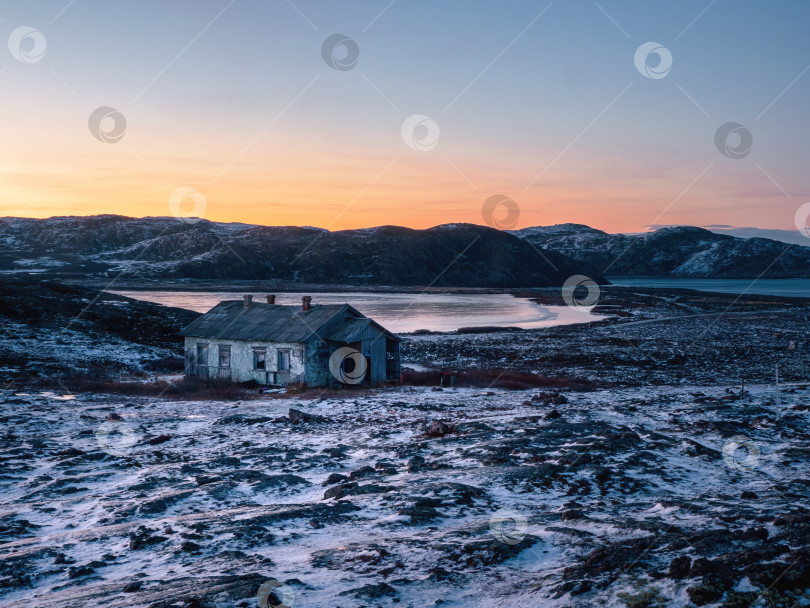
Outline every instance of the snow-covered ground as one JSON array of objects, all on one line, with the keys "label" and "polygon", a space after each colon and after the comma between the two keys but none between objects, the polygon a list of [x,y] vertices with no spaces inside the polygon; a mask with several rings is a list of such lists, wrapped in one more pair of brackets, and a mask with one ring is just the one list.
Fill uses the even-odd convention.
[{"label": "snow-covered ground", "polygon": [[291,605],[312,607],[359,606],[684,606],[693,603],[721,606],[810,604],[810,497],[808,475],[810,392],[805,387],[757,385],[743,398],[716,387],[646,387],[559,394],[502,390],[398,388],[343,398],[289,399],[267,398],[240,402],[185,402],[91,394],[72,396],[8,390],[1,394],[3,425],[0,488],[0,604],[11,607],[147,606],[152,608],[257,606],[256,592],[265,580],[278,579]]}]

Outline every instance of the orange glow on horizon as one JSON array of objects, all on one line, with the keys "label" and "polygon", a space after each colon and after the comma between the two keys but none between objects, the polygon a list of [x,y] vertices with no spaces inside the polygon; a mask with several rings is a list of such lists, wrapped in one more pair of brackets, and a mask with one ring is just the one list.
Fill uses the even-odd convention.
[{"label": "orange glow on horizon", "polygon": [[[774,197],[772,184],[756,172],[743,184],[737,175],[719,168],[671,205],[701,167],[687,167],[675,177],[642,171],[636,164],[591,154],[587,159],[565,159],[527,189],[527,185],[542,166],[540,152],[493,161],[489,150],[439,148],[429,153],[414,152],[396,142],[374,154],[366,143],[349,144],[307,136],[280,133],[246,147],[242,134],[217,133],[216,148],[200,134],[185,139],[180,133],[134,132],[115,145],[99,143],[83,133],[62,132],[54,124],[51,145],[43,150],[39,141],[31,141],[25,125],[13,128],[7,123],[13,156],[0,171],[0,216],[47,217],[55,216],[113,214],[136,217],[172,215],[168,200],[178,187],[197,189],[207,201],[201,217],[213,221],[268,225],[314,226],[334,230],[394,225],[420,229],[448,223],[491,224],[482,217],[482,203],[493,194],[505,195],[515,200],[521,212],[515,226],[495,225],[504,229],[575,222],[610,232],[642,232],[651,224],[727,225],[792,228],[788,225],[766,226],[773,219],[762,211],[762,201]],[[751,192],[748,199],[738,193]]]}]

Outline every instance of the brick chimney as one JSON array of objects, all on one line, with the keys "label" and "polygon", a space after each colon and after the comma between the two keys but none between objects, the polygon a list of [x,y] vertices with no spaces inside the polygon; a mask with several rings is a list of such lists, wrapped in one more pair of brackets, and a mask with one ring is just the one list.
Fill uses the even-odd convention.
[{"label": "brick chimney", "polygon": [[268,305],[269,304],[274,305],[276,296],[274,295],[267,295],[266,297]]},{"label": "brick chimney", "polygon": [[249,308],[252,303],[252,295],[243,295],[243,302],[244,308]]},{"label": "brick chimney", "polygon": [[302,311],[306,311],[310,310],[312,297],[310,296],[303,296],[302,299]]}]

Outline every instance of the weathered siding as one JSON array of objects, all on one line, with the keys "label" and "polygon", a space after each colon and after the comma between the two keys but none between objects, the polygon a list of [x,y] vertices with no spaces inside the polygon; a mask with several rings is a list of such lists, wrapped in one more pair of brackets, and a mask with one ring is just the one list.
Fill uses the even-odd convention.
[{"label": "weathered siding", "polygon": [[372,386],[376,386],[386,381],[386,338],[385,333],[373,325],[370,325],[357,335],[357,340],[360,342],[361,346],[358,350],[367,358],[368,368],[369,381]]},{"label": "weathered siding", "polygon": [[306,378],[308,386],[324,386],[338,384],[337,379],[333,377],[329,369],[329,360],[333,353],[340,348],[348,346],[362,353],[367,360],[369,366],[362,384],[370,384],[374,386],[384,383],[386,379],[386,336],[376,328],[370,327],[361,334],[365,338],[349,344],[319,340],[313,340],[308,344],[307,355],[307,369]]},{"label": "weathered siding", "polygon": [[306,370],[306,380],[308,386],[327,386],[336,382],[329,369],[329,358],[336,348],[335,346],[318,339],[313,339],[307,344],[306,359],[307,363]]},{"label": "weathered siding", "polygon": [[[305,366],[304,355],[306,351],[306,345],[299,343],[282,343],[250,342],[216,339],[203,339],[192,337],[185,337],[185,343],[187,374],[212,378],[230,379],[235,382],[254,380],[261,384],[273,383],[274,379],[281,385],[296,381],[305,376]],[[266,369],[262,371],[253,369],[253,348],[266,348]],[[202,371],[196,363],[197,343],[208,343],[208,356],[206,368]],[[230,370],[219,368],[219,345],[231,345]],[[281,348],[290,350],[290,373],[279,372],[278,367],[279,359],[278,352]]]}]

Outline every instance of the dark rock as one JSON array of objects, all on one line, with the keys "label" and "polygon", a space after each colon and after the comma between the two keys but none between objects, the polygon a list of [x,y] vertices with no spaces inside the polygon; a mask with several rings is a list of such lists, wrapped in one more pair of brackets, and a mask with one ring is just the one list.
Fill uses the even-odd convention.
[{"label": "dark rock", "polygon": [[142,581],[134,581],[125,585],[123,589],[123,593],[131,593],[139,591],[142,585]]},{"label": "dark rock", "polygon": [[447,558],[452,562],[466,568],[478,568],[487,567],[499,564],[517,555],[522,551],[532,546],[539,541],[537,537],[527,534],[520,542],[512,545],[498,541],[490,537],[466,542],[459,546],[450,547],[447,551]]},{"label": "dark rock", "polygon": [[354,496],[368,494],[386,493],[394,489],[392,486],[385,486],[377,484],[370,484],[360,485],[356,482],[348,482],[328,489],[324,494],[324,499],[334,498],[339,499],[348,496]]},{"label": "dark rock", "polygon": [[542,392],[530,398],[532,402],[538,402],[543,405],[559,405],[568,403],[568,398],[558,392]]},{"label": "dark rock", "polygon": [[354,480],[369,476],[375,474],[377,471],[373,468],[369,466],[365,466],[361,468],[350,473],[350,479]]},{"label": "dark rock", "polygon": [[[591,590],[592,586],[590,581],[586,580],[580,580],[576,581],[567,581],[556,588],[553,596],[556,600],[566,594],[573,596],[581,595]],[[630,603],[626,604],[631,608],[635,608],[635,604]],[[644,604],[645,606],[649,606],[649,604]]]},{"label": "dark rock", "polygon": [[131,550],[138,550],[148,546],[164,542],[168,539],[162,536],[152,535],[154,531],[140,525],[137,530],[130,535],[130,541],[129,546]]},{"label": "dark rock", "polygon": [[349,482],[327,489],[324,494],[324,499],[335,498],[339,498],[343,496],[348,494],[344,494],[349,490],[358,486],[358,482]]},{"label": "dark rock", "polygon": [[669,577],[677,579],[684,578],[688,573],[691,567],[691,558],[687,556],[680,556],[673,559],[670,564],[669,571]]},{"label": "dark rock", "polygon": [[711,560],[704,558],[696,558],[692,564],[689,571],[689,577],[703,576],[716,571],[717,565]]},{"label": "dark rock", "polygon": [[170,440],[171,439],[170,435],[163,434],[156,437],[149,438],[146,442],[150,445],[156,445],[161,444]]},{"label": "dark rock", "polygon": [[96,570],[88,565],[84,566],[70,566],[68,573],[68,578],[73,579],[91,574]]},{"label": "dark rock", "polygon": [[718,589],[712,586],[704,585],[700,585],[687,588],[686,592],[690,599],[695,605],[700,606],[709,603],[713,603],[720,599],[724,592],[722,589]]},{"label": "dark rock", "polygon": [[556,532],[569,535],[574,536],[581,538],[589,538],[595,536],[594,533],[586,530],[582,530],[561,526],[550,526],[546,527],[547,532],[548,531]]},{"label": "dark rock", "polygon": [[327,454],[334,459],[343,459],[347,458],[347,452],[351,449],[350,446],[340,444],[336,446],[324,449],[323,452]]},{"label": "dark rock", "polygon": [[294,424],[305,423],[325,423],[330,422],[330,419],[316,414],[311,414],[292,408],[290,408],[288,416],[290,423]]},{"label": "dark rock", "polygon": [[380,583],[378,584],[368,584],[360,588],[345,591],[338,594],[340,596],[349,596],[349,595],[360,598],[377,599],[385,597],[394,597],[398,595],[396,589],[386,583]]},{"label": "dark rock", "polygon": [[411,525],[418,525],[423,524],[440,517],[439,513],[433,506],[425,505],[415,505],[417,504],[401,508],[396,512],[400,515],[409,516]]},{"label": "dark rock", "polygon": [[553,409],[544,416],[544,419],[549,420],[557,419],[561,418],[561,415],[558,410],[554,409]]},{"label": "dark rock", "polygon": [[586,515],[582,511],[573,509],[569,509],[562,512],[561,517],[562,521],[567,521],[585,519]]},{"label": "dark rock", "polygon": [[324,486],[329,485],[333,485],[345,481],[349,479],[347,476],[337,473],[331,473],[323,483]]},{"label": "dark rock", "polygon": [[416,455],[408,461],[407,472],[411,473],[418,472],[425,466],[426,461],[424,457]]},{"label": "dark rock", "polygon": [[751,491],[743,491],[741,495],[741,499],[757,499],[759,498],[757,494]]},{"label": "dark rock", "polygon": [[600,486],[602,486],[612,477],[613,473],[611,469],[604,467],[599,467],[595,473],[595,479]]},{"label": "dark rock", "polygon": [[199,551],[200,545],[190,541],[184,541],[180,547],[181,550],[187,552],[194,552]]},{"label": "dark rock", "polygon": [[439,438],[451,433],[455,432],[455,428],[440,420],[433,420],[429,425],[425,432],[428,437]]}]

